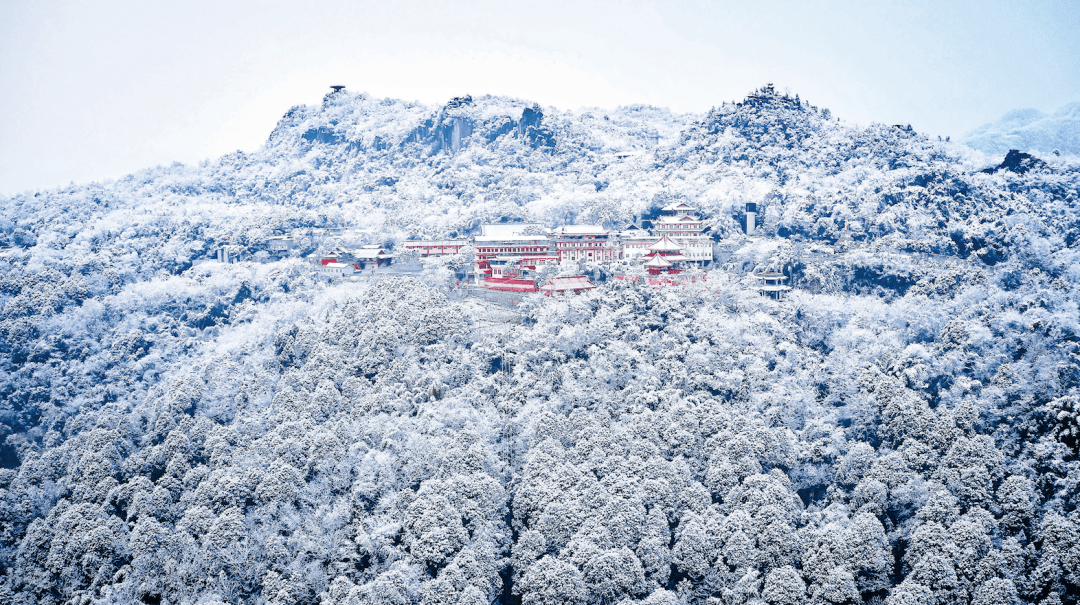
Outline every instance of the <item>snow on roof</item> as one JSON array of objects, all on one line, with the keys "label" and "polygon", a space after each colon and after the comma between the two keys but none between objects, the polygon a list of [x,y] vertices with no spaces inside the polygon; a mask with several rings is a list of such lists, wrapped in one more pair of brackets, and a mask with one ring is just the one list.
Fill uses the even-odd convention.
[{"label": "snow on roof", "polygon": [[468,244],[468,240],[464,239],[455,239],[453,240],[412,240],[403,242],[403,244],[406,248],[413,247],[449,246],[456,246]]},{"label": "snow on roof", "polygon": [[690,222],[700,222],[700,219],[695,218],[688,215],[662,216],[656,219],[654,222],[659,223],[667,223]]},{"label": "snow on roof", "polygon": [[508,284],[496,284],[487,286],[489,289],[505,291],[528,292],[536,292],[536,285],[506,283]]},{"label": "snow on roof", "polygon": [[687,210],[693,210],[697,209],[683,202],[678,202],[667,205],[661,209],[664,211],[670,211],[668,212]]},{"label": "snow on roof", "polygon": [[363,259],[384,258],[388,256],[382,248],[361,248],[353,251],[352,255],[356,258]]},{"label": "snow on roof", "polygon": [[489,289],[494,290],[526,292],[536,292],[536,287],[535,282],[527,279],[513,278],[489,278],[484,278],[484,286]]},{"label": "snow on roof", "polygon": [[654,255],[650,257],[650,260],[644,263],[644,266],[649,267],[668,267],[673,264],[660,255]]},{"label": "snow on roof", "polygon": [[514,236],[490,237],[480,236],[474,237],[477,244],[489,245],[493,243],[506,242],[510,244],[523,244],[533,242],[542,242],[545,246],[548,240],[546,235],[518,235]]},{"label": "snow on roof", "polygon": [[665,235],[647,249],[654,251],[680,251],[684,248],[671,240]]},{"label": "snow on roof", "polygon": [[596,287],[584,276],[569,276],[567,277],[557,277],[553,278],[543,285],[541,289],[547,291],[557,291],[592,289]]},{"label": "snow on roof", "polygon": [[[481,224],[482,237],[487,238],[505,238],[525,235],[525,230],[533,230],[539,232],[543,231],[542,225],[533,223],[512,223],[508,224]],[[543,237],[541,234],[533,237]]]},{"label": "snow on roof", "polygon": [[351,267],[351,265],[343,263],[333,262],[323,265],[323,269],[343,269],[347,267]]},{"label": "snow on roof", "polygon": [[608,230],[599,225],[565,225],[555,230],[554,235],[608,235]]}]

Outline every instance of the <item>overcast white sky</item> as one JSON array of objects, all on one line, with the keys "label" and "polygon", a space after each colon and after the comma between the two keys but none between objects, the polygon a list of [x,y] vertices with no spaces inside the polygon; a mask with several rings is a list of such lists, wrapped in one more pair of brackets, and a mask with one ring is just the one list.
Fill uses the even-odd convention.
[{"label": "overcast white sky", "polygon": [[456,94],[506,94],[564,108],[649,103],[682,111],[703,111],[770,81],[851,122],[909,123],[922,132],[957,136],[1014,108],[1032,107],[1048,112],[1080,98],[1080,1],[990,0],[657,2],[507,1],[432,2],[159,0],[0,0],[0,194],[110,178],[174,160],[187,163],[260,146],[280,116],[295,104],[318,102],[331,83],[377,95],[441,104]]}]

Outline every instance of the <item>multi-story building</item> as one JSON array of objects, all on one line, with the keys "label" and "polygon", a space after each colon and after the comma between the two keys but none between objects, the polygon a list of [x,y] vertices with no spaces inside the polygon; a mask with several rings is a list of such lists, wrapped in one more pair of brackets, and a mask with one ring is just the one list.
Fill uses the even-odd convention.
[{"label": "multi-story building", "polygon": [[704,263],[712,261],[713,257],[711,238],[704,234],[704,224],[697,212],[697,208],[681,202],[668,205],[661,210],[664,214],[653,221],[653,228],[657,236],[670,238],[682,246],[688,262]]},{"label": "multi-story building", "polygon": [[476,257],[513,256],[544,254],[549,253],[549,238],[547,232],[538,224],[489,224],[481,225],[481,235],[475,237]]},{"label": "multi-story building", "polygon": [[663,273],[678,274],[683,264],[690,260],[686,255],[686,251],[684,247],[664,234],[658,241],[649,246],[644,265],[651,275],[657,275]]},{"label": "multi-story building", "polygon": [[479,277],[490,277],[493,272],[493,265],[505,267],[522,266],[522,259],[526,265],[542,264],[547,259],[554,256],[547,231],[538,224],[514,223],[516,224],[481,224],[481,235],[474,237],[476,272]]},{"label": "multi-story building", "polygon": [[627,228],[619,232],[618,237],[621,252],[619,258],[626,259],[634,259],[645,256],[649,252],[648,247],[657,241],[657,237],[653,235],[648,231],[634,225],[629,225]]},{"label": "multi-story building", "polygon": [[550,236],[554,244],[556,254],[559,260],[581,261],[605,263],[614,261],[620,257],[619,245],[611,236],[610,232],[599,225],[565,225],[553,231]]}]

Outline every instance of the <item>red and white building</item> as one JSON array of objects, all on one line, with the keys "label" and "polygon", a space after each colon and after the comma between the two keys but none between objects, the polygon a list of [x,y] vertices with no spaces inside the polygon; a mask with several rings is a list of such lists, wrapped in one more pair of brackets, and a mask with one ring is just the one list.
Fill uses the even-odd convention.
[{"label": "red and white building", "polygon": [[369,245],[352,251],[350,254],[355,269],[360,270],[368,268],[376,268],[389,265],[392,259],[392,255],[388,251],[377,245]]},{"label": "red and white building", "polygon": [[486,224],[481,226],[482,235],[475,237],[475,254],[477,258],[492,258],[496,256],[548,255],[549,251],[549,239],[546,231],[539,224],[520,224]]},{"label": "red and white building", "polygon": [[687,262],[694,262],[702,264],[713,260],[712,240],[704,232],[704,224],[694,207],[682,202],[666,205],[661,211],[665,213],[653,221],[653,228],[656,235],[662,237],[668,237],[675,241],[683,247],[683,253]]},{"label": "red and white building", "polygon": [[678,262],[688,260],[685,254],[685,249],[677,242],[665,235],[648,247],[647,257],[660,256],[665,258],[668,262]]},{"label": "red and white building", "polygon": [[557,262],[557,256],[552,252],[547,231],[538,224],[515,223],[517,224],[486,224],[481,226],[481,234],[475,238],[474,247],[475,270],[478,278],[484,279],[484,285],[490,289],[517,291],[536,291],[535,281],[525,275],[526,270],[535,270],[538,265]]},{"label": "red and white building", "polygon": [[652,255],[644,264],[644,266],[650,275],[658,275],[666,273],[678,272],[678,270],[674,268],[674,263],[665,259],[662,255]]},{"label": "red and white building", "polygon": [[620,258],[620,251],[617,242],[611,237],[611,233],[599,225],[565,225],[553,231],[551,237],[555,245],[555,250],[559,260],[580,261],[603,263],[609,263]]},{"label": "red and white building", "polygon": [[688,260],[685,254],[685,249],[678,243],[665,235],[649,247],[644,266],[651,275],[670,274],[677,274],[681,272],[682,265]]},{"label": "red and white building", "polygon": [[319,263],[324,266],[331,263],[342,262],[347,261],[351,254],[349,251],[341,248],[335,248],[319,256]]},{"label": "red and white building", "polygon": [[537,287],[534,279],[523,277],[508,277],[504,278],[486,278],[483,283],[487,289],[498,291],[513,292],[537,292]]}]

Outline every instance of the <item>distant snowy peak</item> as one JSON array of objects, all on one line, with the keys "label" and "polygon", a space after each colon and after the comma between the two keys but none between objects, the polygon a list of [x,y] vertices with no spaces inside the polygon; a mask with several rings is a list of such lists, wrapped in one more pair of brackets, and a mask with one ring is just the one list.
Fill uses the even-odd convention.
[{"label": "distant snowy peak", "polygon": [[1047,114],[1034,109],[1022,109],[1009,112],[996,122],[984,125],[971,131],[964,137],[963,142],[973,148],[989,153],[1002,154],[1014,149],[1051,153],[1056,150],[1063,154],[1080,155],[1080,103],[1073,103],[1063,107],[1052,114]]},{"label": "distant snowy peak", "polygon": [[491,145],[504,136],[517,139],[534,150],[553,151],[561,142],[574,149],[584,148],[599,152],[610,153],[631,149],[654,149],[660,142],[674,140],[690,121],[701,116],[677,115],[667,109],[641,105],[632,105],[610,110],[589,108],[576,111],[565,111],[520,99],[488,95],[455,97],[442,106],[420,104],[341,91],[328,94],[321,104],[293,107],[279,122],[268,141],[270,147],[281,145],[341,145],[349,149],[378,151],[404,148],[413,145],[429,153],[456,152],[470,145]]}]

